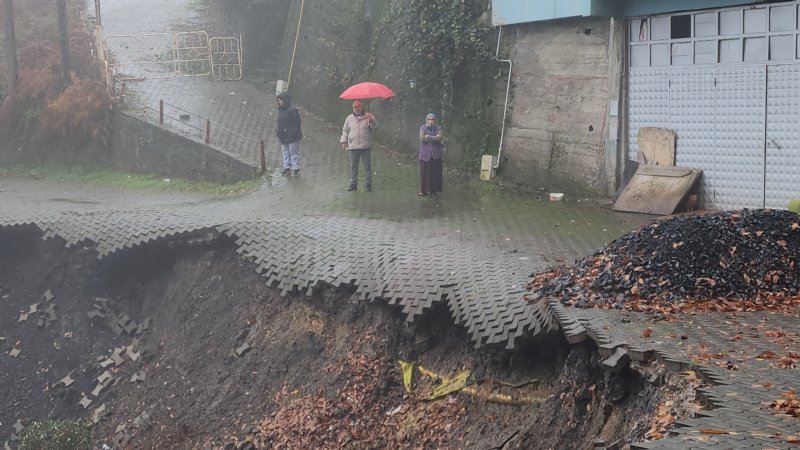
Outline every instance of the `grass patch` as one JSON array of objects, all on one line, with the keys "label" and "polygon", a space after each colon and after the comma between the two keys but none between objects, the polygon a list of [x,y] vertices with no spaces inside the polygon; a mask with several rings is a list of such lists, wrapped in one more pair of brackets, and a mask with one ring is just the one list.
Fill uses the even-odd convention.
[{"label": "grass patch", "polygon": [[43,422],[37,422],[24,429],[20,437],[19,450],[91,450],[91,429],[87,424],[75,421],[45,421]]},{"label": "grass patch", "polygon": [[192,181],[181,179],[173,179],[150,175],[132,174],[108,170],[74,167],[70,168],[52,167],[9,167],[0,169],[0,176],[42,179],[54,181],[65,181],[131,190],[151,190],[204,193],[215,195],[222,195],[239,194],[251,191],[258,187],[261,183],[260,179],[247,180],[232,184],[224,184]]}]

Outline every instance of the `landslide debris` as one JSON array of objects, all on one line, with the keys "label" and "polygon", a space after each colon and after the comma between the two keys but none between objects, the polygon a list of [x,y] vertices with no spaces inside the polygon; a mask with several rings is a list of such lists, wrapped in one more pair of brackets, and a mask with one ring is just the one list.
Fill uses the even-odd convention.
[{"label": "landslide debris", "polygon": [[[649,426],[643,419],[668,397],[671,384],[651,383],[633,369],[611,374],[601,368],[600,357],[591,345],[569,346],[561,336],[549,335],[539,340],[520,340],[515,351],[484,347],[476,350],[461,327],[452,326],[447,308],[439,304],[409,325],[400,311],[386,305],[349,302],[354,290],[327,288],[310,297],[290,294],[285,297],[265,283],[227,238],[199,246],[170,245],[168,241],[137,247],[99,260],[90,246],[67,246],[59,238],[44,240],[38,228],[0,229],[0,366],[7,370],[0,371],[0,447],[36,422],[97,419],[92,429],[92,446],[120,449],[254,449],[341,448],[354,449],[589,448],[594,440],[640,440]],[[430,401],[418,399],[444,382],[424,376],[414,377],[414,396],[404,390],[400,358],[449,377],[467,370],[473,373],[474,391],[543,400],[536,405],[517,406],[484,400],[489,397],[456,394]],[[39,329],[32,318],[19,323],[18,319],[50,289],[57,305],[58,320]],[[142,335],[134,337],[130,320],[153,318]],[[108,382],[111,373],[114,378],[98,395],[92,394],[99,377]],[[128,316],[115,332],[105,318]],[[114,356],[137,357],[117,366]],[[133,337],[139,342],[135,352],[127,353]],[[15,357],[8,354],[19,344],[22,352]]]},{"label": "landslide debris", "polygon": [[583,308],[625,309],[646,312],[688,312],[702,310],[727,311],[758,310],[786,310],[800,304],[800,276],[796,267],[800,250],[800,216],[788,211],[757,209],[678,217],[655,223],[620,237],[590,256],[571,266],[563,266],[534,276],[527,288],[531,291],[526,297],[530,302],[552,297],[567,305]]}]

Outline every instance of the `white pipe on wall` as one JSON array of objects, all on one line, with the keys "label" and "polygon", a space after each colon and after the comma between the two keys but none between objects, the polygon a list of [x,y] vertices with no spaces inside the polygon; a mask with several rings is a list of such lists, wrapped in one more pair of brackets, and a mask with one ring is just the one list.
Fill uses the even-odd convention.
[{"label": "white pipe on wall", "polygon": [[499,62],[508,64],[508,74],[503,116],[501,127],[501,133],[499,146],[496,161],[493,167],[496,169],[500,166],[500,157],[502,152],[504,139],[504,135],[508,105],[513,62],[507,59],[501,59],[499,55],[502,31],[502,26],[499,27],[497,46],[495,58]]}]

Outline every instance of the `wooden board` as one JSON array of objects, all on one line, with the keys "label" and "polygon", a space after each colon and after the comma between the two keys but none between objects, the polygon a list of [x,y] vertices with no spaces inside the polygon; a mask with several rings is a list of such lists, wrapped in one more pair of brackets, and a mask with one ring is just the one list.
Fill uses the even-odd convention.
[{"label": "wooden board", "polygon": [[640,127],[638,133],[637,140],[639,151],[637,156],[638,162],[642,165],[674,166],[675,162],[675,156],[676,134],[674,130],[662,128],[644,127]]},{"label": "wooden board", "polygon": [[682,201],[693,188],[701,175],[703,170],[680,167],[647,166],[640,166],[612,208],[617,211],[635,212],[664,215],[673,214]]}]

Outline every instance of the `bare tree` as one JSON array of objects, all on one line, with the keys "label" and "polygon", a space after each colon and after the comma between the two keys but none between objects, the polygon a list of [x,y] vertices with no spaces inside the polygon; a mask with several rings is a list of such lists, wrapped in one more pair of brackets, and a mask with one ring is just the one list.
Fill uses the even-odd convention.
[{"label": "bare tree", "polygon": [[67,16],[66,0],[57,0],[58,12],[58,20],[59,38],[61,50],[62,62],[62,71],[63,81],[65,86],[70,84],[70,77],[69,73],[71,69],[70,64],[70,52]]},{"label": "bare tree", "polygon": [[4,6],[4,32],[6,55],[6,61],[8,72],[9,86],[10,90],[16,90],[18,81],[18,71],[17,52],[16,37],[14,29],[14,21],[12,0],[3,0]]}]

